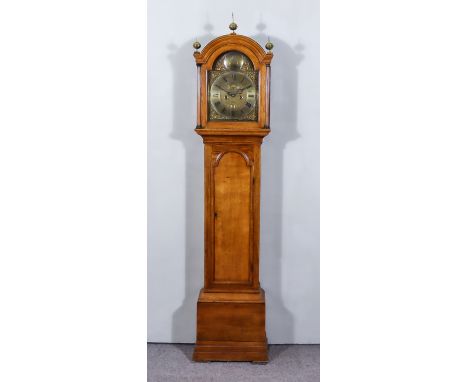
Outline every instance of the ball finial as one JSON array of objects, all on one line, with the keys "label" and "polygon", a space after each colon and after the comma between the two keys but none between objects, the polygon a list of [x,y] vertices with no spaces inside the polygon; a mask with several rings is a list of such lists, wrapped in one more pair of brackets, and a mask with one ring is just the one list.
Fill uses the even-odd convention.
[{"label": "ball finial", "polygon": [[270,38],[268,38],[268,42],[266,43],[265,48],[269,51],[271,51],[272,50],[274,46],[272,42],[271,44]]},{"label": "ball finial", "polygon": [[198,50],[201,46],[200,41],[199,43],[197,39],[193,44],[193,48],[196,50]]},{"label": "ball finial", "polygon": [[232,33],[235,34],[235,30],[237,29],[237,25],[234,21],[234,17],[232,12],[232,21],[229,26],[229,29],[232,30]]}]

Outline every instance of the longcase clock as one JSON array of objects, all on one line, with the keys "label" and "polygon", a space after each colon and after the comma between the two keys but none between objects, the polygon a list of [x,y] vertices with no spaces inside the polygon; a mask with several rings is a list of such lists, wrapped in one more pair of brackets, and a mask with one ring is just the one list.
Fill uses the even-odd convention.
[{"label": "longcase clock", "polygon": [[259,283],[260,182],[261,178],[261,145],[264,137],[269,134],[269,103],[271,50],[274,44],[266,43],[267,52],[253,39],[235,33],[237,26],[234,22],[229,26],[233,33],[213,39],[199,53],[200,43],[194,43],[198,82],[197,97],[197,125],[195,130],[203,139],[204,147],[205,237],[204,286],[200,292],[197,304],[197,338],[193,358],[197,361],[245,361],[268,362],[267,339],[265,329],[265,294]]}]

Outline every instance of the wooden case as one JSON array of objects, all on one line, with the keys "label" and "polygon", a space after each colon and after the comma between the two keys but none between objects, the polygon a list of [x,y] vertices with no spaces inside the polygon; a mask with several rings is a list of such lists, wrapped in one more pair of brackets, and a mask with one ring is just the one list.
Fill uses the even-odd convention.
[{"label": "wooden case", "polygon": [[[264,362],[268,361],[267,342],[265,330],[265,293],[260,287],[259,274],[260,192],[261,168],[261,145],[264,137],[269,134],[269,92],[271,52],[266,53],[257,42],[247,37],[232,33],[212,40],[201,52],[194,53],[198,70],[197,123],[196,131],[204,140],[205,200],[205,266],[204,287],[200,292],[197,307],[197,338],[193,359],[197,361],[247,361]],[[240,51],[250,59],[258,73],[258,121],[208,121],[207,75],[217,57],[229,51]]]}]

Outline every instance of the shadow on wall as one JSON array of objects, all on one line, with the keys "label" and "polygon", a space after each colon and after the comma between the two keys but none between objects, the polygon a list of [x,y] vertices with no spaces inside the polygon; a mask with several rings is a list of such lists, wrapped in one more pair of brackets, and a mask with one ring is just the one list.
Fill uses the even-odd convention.
[{"label": "shadow on wall", "polygon": [[[293,49],[277,37],[269,36],[275,46],[273,50],[274,56],[272,63],[271,132],[262,145],[261,227],[260,264],[260,280],[266,294],[267,318],[267,335],[271,343],[294,343],[294,321],[290,312],[286,309],[282,300],[282,277],[281,266],[282,250],[283,152],[287,142],[298,139],[297,126],[297,97],[298,75],[297,66],[301,59],[302,46],[297,46]],[[196,66],[192,57],[193,49],[191,39],[178,47],[169,45],[170,57],[173,70],[173,127],[171,138],[182,142],[186,150],[185,177],[185,298],[182,304],[173,315],[172,342],[194,342],[196,329],[196,305],[199,291],[203,286],[204,230],[203,144],[200,138],[194,131],[196,120]],[[208,22],[204,27],[206,33],[198,38],[203,47],[215,37],[211,33],[213,26]],[[259,33],[251,37],[262,45],[267,41],[267,37],[263,32],[267,26],[261,22],[256,26]],[[192,60],[192,65],[187,65],[187,56]]]}]

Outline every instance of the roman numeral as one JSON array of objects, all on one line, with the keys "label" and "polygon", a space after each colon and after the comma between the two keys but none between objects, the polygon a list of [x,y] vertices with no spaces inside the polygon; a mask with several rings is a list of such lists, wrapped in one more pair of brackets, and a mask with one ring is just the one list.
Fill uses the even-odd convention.
[{"label": "roman numeral", "polygon": [[215,104],[215,106],[217,106],[221,104],[221,102],[220,101],[216,101]]},{"label": "roman numeral", "polygon": [[246,106],[249,108],[253,107],[252,106],[252,104],[248,102],[247,101]]}]

